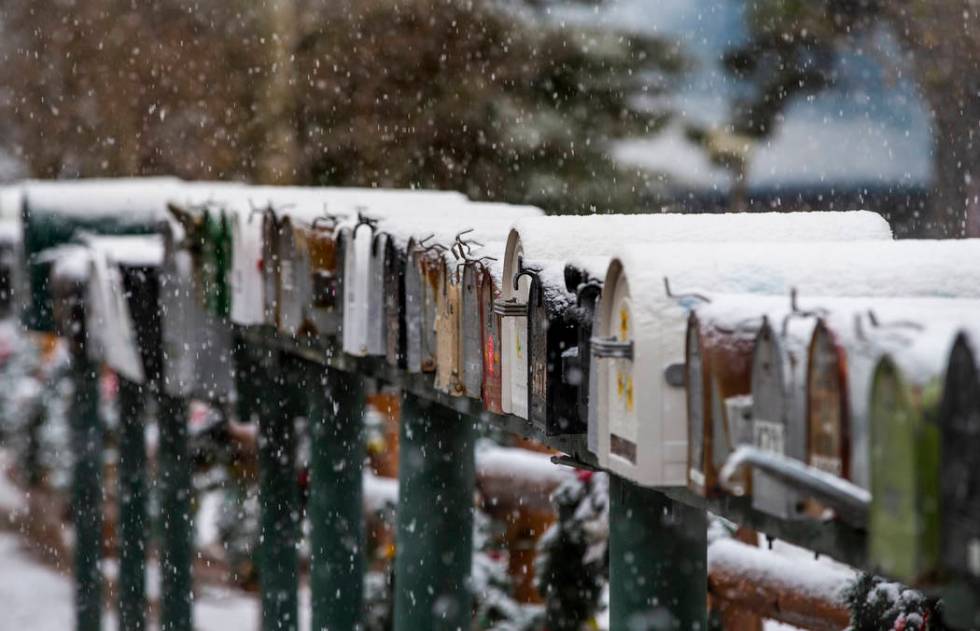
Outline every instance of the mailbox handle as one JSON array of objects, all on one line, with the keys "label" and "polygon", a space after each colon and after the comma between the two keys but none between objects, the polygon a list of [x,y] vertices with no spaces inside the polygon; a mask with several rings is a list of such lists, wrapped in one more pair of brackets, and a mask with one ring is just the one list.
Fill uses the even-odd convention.
[{"label": "mailbox handle", "polygon": [[506,299],[498,299],[494,301],[493,308],[494,313],[502,317],[526,317],[528,314],[528,305],[525,303],[519,303],[514,299],[504,300]]},{"label": "mailbox handle", "polygon": [[634,341],[623,342],[619,341],[614,337],[593,337],[590,342],[593,356],[598,359],[624,359],[633,360],[634,356]]}]

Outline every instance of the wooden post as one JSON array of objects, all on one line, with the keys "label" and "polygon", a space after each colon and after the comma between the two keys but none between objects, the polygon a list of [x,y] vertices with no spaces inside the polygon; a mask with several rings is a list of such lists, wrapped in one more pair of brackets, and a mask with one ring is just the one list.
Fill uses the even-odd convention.
[{"label": "wooden post", "polygon": [[306,363],[304,389],[307,393],[311,439],[310,452],[310,491],[308,511],[311,528],[311,571],[312,629],[357,629],[362,616],[364,557],[364,526],[362,496],[364,448],[362,430],[364,391],[362,378],[358,375],[337,371]]},{"label": "wooden post", "polygon": [[395,577],[395,631],[407,631],[421,629],[468,629],[471,624],[471,595],[468,584],[471,569],[475,478],[473,422],[451,410],[404,392],[400,438],[399,483]]},{"label": "wooden post", "polygon": [[192,485],[190,460],[188,446],[188,403],[185,399],[160,393],[158,397],[158,420],[160,440],[159,453],[160,525],[160,563],[161,579],[160,624],[161,631],[187,631],[193,628],[192,592],[193,518],[191,511]]},{"label": "wooden post", "polygon": [[263,630],[294,631],[298,628],[298,577],[299,501],[295,455],[296,448],[295,419],[297,415],[296,392],[302,390],[294,370],[295,362],[276,351],[264,350],[256,374],[263,387],[258,391],[259,403],[259,486],[260,498],[259,573]]},{"label": "wooden post", "polygon": [[99,562],[101,557],[102,531],[102,431],[98,415],[98,366],[88,358],[83,345],[73,345],[72,372],[74,391],[70,415],[74,461],[72,485],[72,513],[75,530],[74,544],[76,627],[79,631],[98,631],[101,625],[102,577]]},{"label": "wooden post", "polygon": [[143,416],[144,400],[142,386],[120,378],[119,393],[120,427],[118,482],[119,486],[119,576],[118,593],[119,625],[121,629],[141,631],[146,627],[145,560],[147,535],[146,506],[146,457]]},{"label": "wooden post", "polygon": [[624,479],[610,475],[610,532],[610,629],[694,630],[707,628],[707,529],[706,512],[671,500],[660,492],[640,487]]}]

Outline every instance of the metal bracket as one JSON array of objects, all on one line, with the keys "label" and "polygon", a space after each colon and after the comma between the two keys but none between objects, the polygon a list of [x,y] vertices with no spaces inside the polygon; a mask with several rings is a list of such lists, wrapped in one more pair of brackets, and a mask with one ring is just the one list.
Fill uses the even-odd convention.
[{"label": "metal bracket", "polygon": [[593,337],[590,341],[591,349],[593,357],[599,359],[624,359],[633,360],[634,356],[634,341],[621,342],[614,337]]},{"label": "metal bracket", "polygon": [[688,298],[693,298],[707,303],[711,303],[711,299],[702,294],[692,292],[679,294],[674,294],[669,283],[669,279],[665,276],[663,280],[666,294],[669,298],[680,300]]},{"label": "metal bracket", "polygon": [[533,279],[537,278],[541,270],[540,268],[525,267],[523,256],[518,257],[518,270],[515,274],[513,280],[513,290],[518,292],[520,279],[524,276],[528,276]]}]

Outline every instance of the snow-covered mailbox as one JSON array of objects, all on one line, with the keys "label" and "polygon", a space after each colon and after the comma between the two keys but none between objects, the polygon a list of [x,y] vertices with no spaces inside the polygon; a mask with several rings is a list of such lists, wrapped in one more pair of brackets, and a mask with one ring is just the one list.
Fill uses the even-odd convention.
[{"label": "snow-covered mailbox", "polygon": [[[951,359],[957,355],[954,345],[959,328],[958,321],[980,321],[980,304],[976,301],[950,301],[962,304],[941,310],[929,309],[906,312],[907,320],[883,328],[879,337],[887,336],[892,343],[887,355],[879,359],[872,375],[868,412],[870,435],[870,486],[872,501],[869,523],[869,558],[875,569],[908,583],[923,584],[936,578],[940,569],[941,469],[948,463],[953,469],[961,465],[943,454],[940,412],[943,399],[942,375]],[[965,388],[953,387],[946,390],[946,401],[952,403],[953,397],[976,396],[976,383]],[[973,471],[963,469],[955,482],[963,481]],[[956,553],[961,558],[964,547]]]},{"label": "snow-covered mailbox", "polygon": [[[544,214],[540,209],[527,206],[464,202],[390,215],[379,222],[376,250],[384,250],[384,287],[388,287],[385,304],[385,355],[391,365],[402,365],[412,372],[437,371],[437,387],[452,394],[479,396],[479,385],[475,391],[467,390],[463,378],[463,348],[467,333],[461,329],[460,313],[468,304],[471,311],[473,295],[468,299],[465,291],[467,270],[472,264],[456,256],[457,248],[475,264],[472,254],[475,248],[483,249],[488,240],[499,239],[515,219]],[[479,334],[478,319],[470,323],[473,333]]]},{"label": "snow-covered mailbox", "polygon": [[[818,316],[808,350],[806,386],[807,462],[814,467],[850,481],[864,489],[871,489],[871,469],[873,458],[870,447],[869,407],[875,364],[885,352],[910,361],[914,355],[907,347],[916,339],[927,348],[917,354],[933,353],[938,357],[946,357],[957,325],[965,320],[959,314],[975,312],[980,318],[980,301],[962,299],[886,299],[868,300],[861,308],[829,305]],[[933,293],[927,288],[931,278],[915,279],[919,272],[913,269],[903,279],[902,294]],[[955,283],[943,283],[941,288],[932,291],[948,295],[961,295],[976,298],[980,292],[968,282],[958,287]],[[898,427],[891,438],[899,441],[908,439]],[[920,280],[923,288],[918,292],[911,286]]]},{"label": "snow-covered mailbox", "polygon": [[942,434],[941,453],[942,559],[944,567],[975,585],[980,582],[980,463],[977,446],[980,442],[980,345],[980,333],[977,329],[978,318],[974,318],[972,327],[957,337],[950,359],[945,380],[945,393],[940,420]]},{"label": "snow-covered mailbox", "polygon": [[78,233],[83,231],[95,234],[148,234],[155,231],[158,223],[166,213],[166,202],[178,189],[180,182],[172,178],[144,178],[127,180],[81,180],[73,182],[29,182],[23,185],[23,252],[29,276],[29,290],[25,297],[24,321],[30,329],[52,331],[52,302],[48,287],[50,262],[39,259],[40,253],[49,248],[67,243]]},{"label": "snow-covered mailbox", "polygon": [[[754,346],[760,329],[775,313],[786,312],[790,303],[790,297],[722,294],[710,294],[705,302],[692,310],[688,321],[685,345],[685,357],[688,434],[688,468],[687,485],[701,495],[716,495],[722,490],[719,484],[719,474],[728,457],[737,446],[753,443],[751,384]],[[751,489],[751,480],[746,476],[739,481],[745,490]]]},{"label": "snow-covered mailbox", "polygon": [[376,196],[366,196],[350,200],[347,207],[352,209],[356,220],[341,227],[339,237],[344,251],[343,292],[344,302],[343,325],[343,351],[353,356],[386,356],[388,343],[385,310],[385,277],[388,233],[381,227],[386,219],[397,217],[408,218],[416,216],[422,220],[439,212],[450,214],[467,203],[464,196],[456,193],[425,191],[411,192],[385,191]]},{"label": "snow-covered mailbox", "polygon": [[[577,299],[567,288],[564,278],[565,264],[576,261],[594,267],[599,256],[612,256],[624,243],[649,244],[674,241],[722,241],[741,234],[746,240],[815,239],[892,238],[887,223],[877,214],[866,212],[847,213],[804,213],[793,215],[782,213],[669,215],[602,215],[543,218],[519,221],[509,235],[504,262],[504,282],[497,310],[502,316],[502,355],[503,385],[502,404],[503,410],[527,419],[529,406],[545,413],[532,421],[544,431],[552,433],[574,433],[586,431],[586,420],[577,415],[577,388],[589,381],[576,370],[573,385],[562,379],[563,354],[578,346],[579,337],[572,307]],[[544,353],[535,354],[527,335],[534,326],[548,332]],[[539,316],[548,315],[547,323],[528,321],[528,298],[533,288],[536,294],[535,305]],[[537,393],[532,383],[534,365],[538,366]],[[529,400],[535,397],[541,402],[537,406]]]},{"label": "snow-covered mailbox", "polygon": [[[963,270],[980,252],[976,242],[865,241],[752,244],[748,243],[666,244],[653,248],[628,245],[610,265],[596,318],[593,356],[597,358],[598,379],[596,417],[599,424],[599,461],[616,473],[648,486],[670,486],[686,484],[688,447],[684,383],[684,349],[686,324],[690,310],[705,300],[704,292],[785,294],[795,287],[804,295],[878,296],[899,293],[915,295],[976,294],[980,285],[970,272],[949,275],[949,269]],[[903,275],[898,287],[894,269],[915,269],[916,273]]]}]

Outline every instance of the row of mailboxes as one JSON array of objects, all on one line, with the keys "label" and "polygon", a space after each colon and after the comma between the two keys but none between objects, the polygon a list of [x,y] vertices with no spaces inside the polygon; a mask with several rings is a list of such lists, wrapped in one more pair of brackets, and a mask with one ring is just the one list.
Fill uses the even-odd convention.
[{"label": "row of mailboxes", "polygon": [[[688,484],[687,396],[684,355],[685,329],[690,312],[705,301],[704,292],[735,291],[773,295],[796,287],[810,295],[862,296],[917,295],[955,295],[976,297],[980,288],[972,271],[952,278],[943,270],[947,264],[958,269],[979,254],[977,242],[885,242],[769,244],[764,248],[753,248],[748,244],[664,244],[656,248],[630,246],[610,265],[596,317],[593,370],[598,370],[597,411],[600,462],[620,474],[652,486]],[[845,449],[832,456],[815,450],[811,462],[829,469],[843,468],[850,455]],[[840,435],[822,436],[818,433],[811,439],[844,441]],[[821,410],[830,428],[836,421],[833,413]],[[827,398],[841,403],[843,395],[825,391]],[[894,270],[899,268],[908,270],[897,285]]]}]

